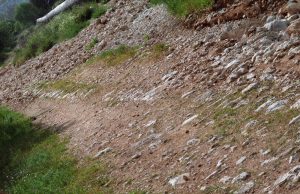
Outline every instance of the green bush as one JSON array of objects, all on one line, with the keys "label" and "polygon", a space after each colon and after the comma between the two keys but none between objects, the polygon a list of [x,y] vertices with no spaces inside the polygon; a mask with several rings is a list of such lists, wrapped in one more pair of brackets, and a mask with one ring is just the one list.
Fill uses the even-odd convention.
[{"label": "green bush", "polygon": [[0,51],[14,46],[14,23],[9,21],[0,21]]},{"label": "green bush", "polygon": [[41,15],[41,10],[37,8],[37,7],[30,3],[22,3],[17,6],[15,10],[15,20],[20,22],[21,23],[26,26],[34,24],[36,19]]},{"label": "green bush", "polygon": [[158,4],[166,4],[169,10],[175,15],[179,17],[183,17],[193,12],[198,12],[208,7],[212,6],[213,2],[212,0],[150,0],[150,3],[155,5]]},{"label": "green bush", "polygon": [[8,56],[8,54],[7,54],[12,48],[15,44],[14,29],[14,23],[9,21],[0,21],[0,67],[5,60]]}]

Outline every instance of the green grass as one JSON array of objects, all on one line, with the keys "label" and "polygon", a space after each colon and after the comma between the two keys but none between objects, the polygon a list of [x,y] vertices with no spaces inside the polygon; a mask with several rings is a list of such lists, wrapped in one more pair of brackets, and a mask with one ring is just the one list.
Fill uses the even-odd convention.
[{"label": "green grass", "polygon": [[107,9],[107,7],[101,4],[93,3],[84,3],[72,8],[72,9],[57,16],[48,23],[47,24],[35,27],[26,40],[26,44],[22,47],[16,51],[14,59],[14,64],[18,65],[23,63],[27,60],[36,56],[48,50],[56,44],[63,41],[71,38],[75,36],[84,28],[89,24],[90,19],[99,17],[105,13]]},{"label": "green grass", "polygon": [[113,193],[109,186],[111,181],[107,175],[106,168],[98,160],[86,159],[80,162],[68,151],[67,146],[68,141],[60,139],[58,135],[45,130],[39,130],[34,128],[29,119],[18,113],[12,112],[6,108],[0,107],[0,149],[1,153],[0,162],[0,190],[10,193],[54,193],[52,194],[61,193],[100,193]]},{"label": "green grass", "polygon": [[118,47],[117,48],[106,51],[105,51],[98,56],[97,59],[99,59],[103,61],[109,66],[113,66],[118,65],[131,58],[134,57],[137,51],[137,48],[135,47],[131,47],[123,45],[122,45]]},{"label": "green grass", "polygon": [[213,2],[212,0],[150,0],[150,3],[155,5],[160,4],[166,4],[169,10],[175,15],[179,17],[183,17],[186,16],[191,13],[195,12],[199,12],[208,7],[212,6]]},{"label": "green grass", "polygon": [[87,51],[91,50],[99,41],[97,38],[93,38],[91,41],[85,48]]},{"label": "green grass", "polygon": [[148,194],[149,192],[144,191],[140,190],[137,190],[129,192],[129,194]]}]

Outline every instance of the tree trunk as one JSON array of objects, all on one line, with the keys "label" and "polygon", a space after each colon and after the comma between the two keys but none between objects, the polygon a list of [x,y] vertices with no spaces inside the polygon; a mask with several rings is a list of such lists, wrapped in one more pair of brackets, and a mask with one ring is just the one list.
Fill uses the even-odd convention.
[{"label": "tree trunk", "polygon": [[44,16],[40,18],[38,18],[36,22],[39,23],[43,23],[47,22],[52,18],[62,12],[75,4],[81,0],[65,0],[64,2],[60,4],[52,10],[47,14]]}]

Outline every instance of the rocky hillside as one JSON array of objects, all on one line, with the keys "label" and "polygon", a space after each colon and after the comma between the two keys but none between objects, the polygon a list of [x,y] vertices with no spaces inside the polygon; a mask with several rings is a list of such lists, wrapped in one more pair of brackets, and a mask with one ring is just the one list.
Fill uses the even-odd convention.
[{"label": "rocky hillside", "polygon": [[95,21],[75,38],[57,45],[48,51],[18,67],[7,66],[0,70],[0,98],[1,102],[25,113],[30,116],[37,122],[53,128],[64,136],[70,137],[70,146],[79,157],[90,156],[98,159],[108,164],[113,186],[117,193],[125,193],[137,189],[152,193],[299,193],[300,163],[300,100],[299,96],[300,34],[300,2],[279,0],[269,1],[227,1],[200,15],[196,14],[188,16],[185,21],[172,17],[164,6],[150,6],[147,0],[122,1],[110,1],[111,9],[103,16]]}]

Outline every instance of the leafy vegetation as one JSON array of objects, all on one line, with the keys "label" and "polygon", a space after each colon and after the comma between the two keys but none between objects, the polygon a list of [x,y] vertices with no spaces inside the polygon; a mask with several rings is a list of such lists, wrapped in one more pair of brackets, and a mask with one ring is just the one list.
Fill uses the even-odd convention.
[{"label": "leafy vegetation", "polygon": [[[18,4],[15,10],[15,16],[11,21],[0,19],[0,64],[4,62],[9,56],[13,56],[13,63],[17,65],[21,64],[27,60],[40,54],[48,50],[54,45],[60,42],[75,36],[85,27],[89,24],[90,19],[99,17],[105,13],[108,8],[102,4],[108,1],[92,0],[84,0],[84,1],[63,13],[57,16],[48,23],[43,25],[34,26],[36,19],[42,16],[59,3],[62,1],[60,0],[29,0],[31,1]],[[19,49],[12,51],[17,44]]]},{"label": "leafy vegetation", "polygon": [[7,52],[13,48],[15,44],[14,35],[15,31],[14,27],[15,29],[14,23],[9,21],[0,21],[0,64],[1,66],[1,62],[4,61],[7,56]]},{"label": "leafy vegetation", "polygon": [[0,190],[10,193],[113,193],[109,186],[110,180],[107,175],[105,168],[98,160],[87,159],[80,164],[67,150],[66,145],[67,141],[63,141],[55,134],[45,130],[39,130],[34,128],[29,119],[18,113],[12,112],[6,108],[0,107],[0,152],[1,156],[0,161]]},{"label": "leafy vegetation", "polygon": [[179,17],[183,17],[193,12],[198,12],[208,7],[212,6],[213,1],[211,0],[150,0],[150,3],[155,5],[159,4],[163,4],[167,5],[168,9],[175,15]]},{"label": "leafy vegetation", "polygon": [[38,55],[43,52],[47,51],[55,44],[75,36],[85,27],[89,24],[89,20],[94,17],[98,17],[100,15],[105,13],[106,7],[102,5],[98,5],[97,3],[88,3],[76,6],[70,10],[66,12],[59,15],[45,25],[40,26],[35,29],[33,33],[28,37],[27,42],[24,47],[16,51],[16,55],[14,60],[14,64],[20,64],[29,59]]}]

